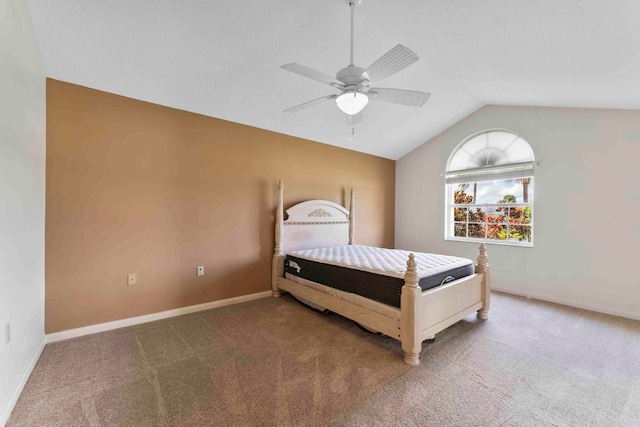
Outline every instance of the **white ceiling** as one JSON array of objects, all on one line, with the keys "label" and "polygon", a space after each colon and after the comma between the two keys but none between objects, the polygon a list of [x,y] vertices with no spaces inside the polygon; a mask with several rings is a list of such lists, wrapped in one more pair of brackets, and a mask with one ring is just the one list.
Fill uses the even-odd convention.
[{"label": "white ceiling", "polygon": [[268,1],[190,0],[27,0],[47,77],[134,98],[393,159],[398,159],[482,106],[490,104],[640,109],[640,0],[401,0],[365,0],[355,11],[355,64],[365,68],[399,42],[413,50],[421,60],[382,82],[380,86],[431,92],[432,96],[422,109],[373,101],[364,109],[364,121],[356,126],[352,140],[344,116],[331,101],[292,115],[281,110],[337,91],[328,86],[278,68],[282,65],[294,61],[331,75],[348,64],[350,14],[345,0]]}]

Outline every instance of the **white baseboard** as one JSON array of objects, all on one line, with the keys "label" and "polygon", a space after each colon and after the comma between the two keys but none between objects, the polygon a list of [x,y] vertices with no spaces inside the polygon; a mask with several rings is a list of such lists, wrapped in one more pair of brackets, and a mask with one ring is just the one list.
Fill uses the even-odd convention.
[{"label": "white baseboard", "polygon": [[0,427],[4,427],[6,424],[32,372],[47,342],[45,337],[43,337],[41,342],[22,375],[19,381],[14,388],[5,406],[0,413]]},{"label": "white baseboard", "polygon": [[517,290],[510,288],[503,288],[499,286],[491,285],[491,289],[496,291],[519,296],[554,303],[586,310],[601,313],[627,318],[635,320],[640,320],[640,315],[636,312],[628,312],[621,310],[613,310],[593,305],[578,303],[572,300],[568,300],[561,298],[550,297],[546,295],[534,292],[528,292]]},{"label": "white baseboard", "polygon": [[166,311],[135,317],[78,328],[47,334],[46,339],[47,343],[51,343],[87,335],[125,327],[192,313],[241,303],[272,296],[272,290],[267,291],[200,304]]}]

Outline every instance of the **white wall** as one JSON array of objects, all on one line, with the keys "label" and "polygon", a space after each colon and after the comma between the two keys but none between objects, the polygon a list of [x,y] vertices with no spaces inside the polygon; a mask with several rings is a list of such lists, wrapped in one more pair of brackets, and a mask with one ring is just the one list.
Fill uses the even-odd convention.
[{"label": "white wall", "polygon": [[521,135],[529,141],[540,164],[535,170],[535,202],[534,206],[535,248],[488,245],[494,287],[500,290],[599,311],[640,319],[640,167],[640,111],[486,106],[397,161],[396,200],[396,247],[466,256],[475,259],[477,244],[444,241],[444,171],[449,155],[459,142],[472,133],[495,128],[507,129]]},{"label": "white wall", "polygon": [[[45,76],[39,56],[25,0],[2,0],[0,4],[0,261],[0,425],[4,425],[28,375],[44,344],[44,224],[45,202]],[[4,327],[8,321],[11,325],[11,341],[5,346]]]}]

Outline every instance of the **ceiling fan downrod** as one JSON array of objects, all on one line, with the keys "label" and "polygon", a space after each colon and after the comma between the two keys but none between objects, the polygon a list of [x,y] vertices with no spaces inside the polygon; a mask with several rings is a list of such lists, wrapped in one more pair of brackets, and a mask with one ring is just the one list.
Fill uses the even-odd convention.
[{"label": "ceiling fan downrod", "polygon": [[354,53],[353,55],[354,49],[354,16],[355,4],[352,0],[349,4],[351,11],[351,18],[350,51],[350,65],[354,65]]},{"label": "ceiling fan downrod", "polygon": [[354,66],[354,16],[355,6],[359,5],[363,0],[346,0],[350,8],[351,12],[351,21],[350,44],[350,61],[349,65]]}]

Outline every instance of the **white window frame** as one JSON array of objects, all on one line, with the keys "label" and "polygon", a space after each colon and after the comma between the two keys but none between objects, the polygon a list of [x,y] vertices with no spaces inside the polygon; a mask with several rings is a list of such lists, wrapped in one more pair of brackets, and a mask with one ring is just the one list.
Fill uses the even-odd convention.
[{"label": "white window frame", "polygon": [[[489,244],[493,244],[513,246],[533,247],[535,234],[534,225],[534,211],[532,202],[526,203],[507,203],[477,204],[473,203],[467,204],[456,204],[452,202],[453,194],[458,184],[447,184],[447,212],[445,216],[446,225],[445,240],[468,242],[483,242]],[[508,208],[515,207],[531,207],[531,222],[528,224],[518,224],[518,226],[530,227],[531,233],[531,241],[488,239],[486,233],[488,229],[488,213],[484,222],[473,221],[469,221],[469,209],[476,208],[484,208],[488,211],[489,208],[494,208],[498,207]],[[485,236],[484,238],[468,237],[468,224],[485,224]],[[467,221],[456,221],[453,217],[453,212],[455,208],[467,208]],[[455,223],[460,223],[467,224],[467,237],[455,236]],[[507,217],[505,224],[508,236],[510,227],[516,224],[510,224]],[[535,177],[531,176],[527,178],[533,179]]]},{"label": "white window frame", "polygon": [[[464,183],[470,184],[491,181],[511,179],[529,178],[534,182],[534,167],[536,163],[533,157],[533,151],[531,151],[531,161],[519,163],[502,164],[497,166],[490,166],[446,172],[445,185],[446,200],[445,207],[445,240],[454,241],[469,242],[524,247],[533,247],[535,234],[534,223],[534,202],[475,204],[477,203],[463,204],[454,204],[453,195],[459,184]],[[489,209],[497,207],[531,207],[531,220],[529,224],[517,224],[524,226],[529,226],[531,231],[531,237],[529,241],[491,239],[487,238]],[[467,222],[454,221],[454,208],[484,208],[487,213],[483,222],[469,222],[469,210],[467,210]],[[484,238],[455,236],[455,222],[467,224],[467,236],[469,231],[468,224],[485,224],[485,234]],[[477,137],[494,132],[490,130],[472,135],[459,144],[451,155],[447,167],[459,149],[463,148],[466,143]],[[518,138],[522,137],[512,132],[504,130],[494,130],[500,132],[507,132]],[[509,224],[508,217],[506,221],[507,232],[513,224]]]}]

